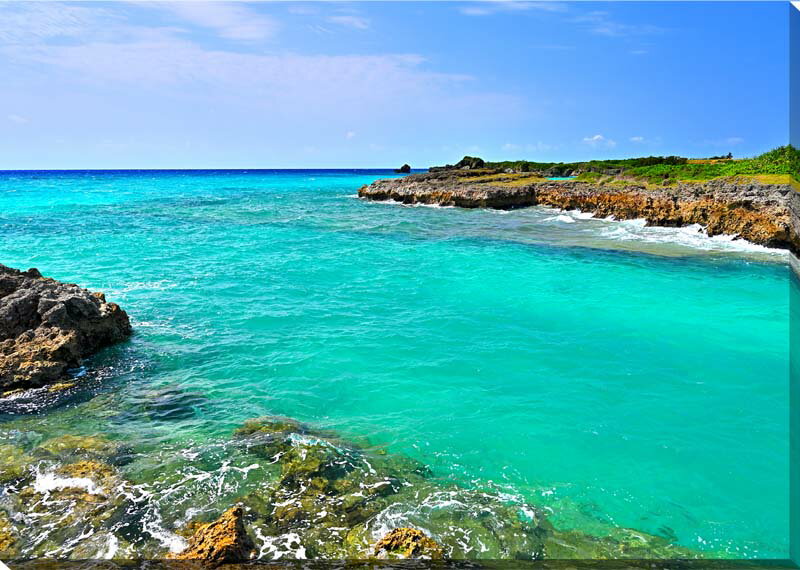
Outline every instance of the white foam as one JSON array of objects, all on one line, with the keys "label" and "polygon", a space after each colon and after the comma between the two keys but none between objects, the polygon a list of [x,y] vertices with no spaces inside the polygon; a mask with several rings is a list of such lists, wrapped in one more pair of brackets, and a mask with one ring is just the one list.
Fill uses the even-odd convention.
[{"label": "white foam", "polygon": [[602,229],[599,234],[604,237],[622,241],[635,241],[647,243],[653,243],[674,244],[707,251],[719,251],[763,253],[779,256],[787,256],[786,250],[768,247],[756,244],[740,238],[736,235],[721,235],[709,236],[702,225],[696,224],[680,227],[649,226],[644,218],[615,222]]},{"label": "white foam", "polygon": [[53,473],[44,473],[37,471],[34,483],[34,491],[41,494],[48,494],[53,491],[68,488],[82,488],[89,494],[96,495],[101,494],[101,490],[91,479],[84,477],[64,477],[58,476]]}]

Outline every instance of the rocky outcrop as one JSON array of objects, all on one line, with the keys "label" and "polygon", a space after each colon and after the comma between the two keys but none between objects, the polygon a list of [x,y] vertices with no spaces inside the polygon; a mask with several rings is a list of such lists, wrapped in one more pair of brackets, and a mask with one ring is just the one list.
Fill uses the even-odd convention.
[{"label": "rocky outcrop", "polygon": [[199,526],[194,535],[190,538],[188,547],[180,553],[169,557],[178,560],[196,560],[205,562],[212,566],[245,562],[251,559],[255,553],[255,545],[246,530],[244,523],[244,511],[240,505],[227,510],[214,522]]},{"label": "rocky outcrop", "polygon": [[404,165],[397,169],[395,169],[395,173],[403,173],[407,174],[411,172],[411,166],[407,164],[402,164]]},{"label": "rocky outcrop", "polygon": [[377,557],[384,558],[412,558],[439,559],[443,558],[443,550],[441,546],[420,530],[409,528],[399,528],[391,531],[375,544],[374,552]]},{"label": "rocky outcrop", "polygon": [[115,303],[107,302],[103,294],[91,292],[76,285],[63,283],[43,277],[36,268],[23,272],[0,265],[0,391],[41,386],[55,383],[64,378],[68,370],[79,366],[82,359],[95,353],[100,349],[123,340],[131,335],[131,326],[127,314]]},{"label": "rocky outcrop", "polygon": [[617,219],[645,218],[650,225],[671,226],[702,224],[710,235],[729,234],[769,247],[787,248],[796,253],[800,252],[800,199],[791,184],[761,184],[756,181],[719,179],[660,187],[621,181],[605,185],[574,181],[550,181],[534,176],[504,176],[484,171],[438,171],[429,173],[416,174],[400,179],[380,180],[359,189],[359,197],[374,200],[393,200],[407,204],[422,203],[474,208],[508,209],[538,205],[592,212],[601,217],[613,216]]}]

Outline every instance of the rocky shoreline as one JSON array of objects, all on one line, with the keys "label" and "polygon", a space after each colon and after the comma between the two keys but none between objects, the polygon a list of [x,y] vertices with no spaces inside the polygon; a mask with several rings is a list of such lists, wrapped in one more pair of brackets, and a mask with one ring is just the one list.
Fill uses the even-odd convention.
[{"label": "rocky shoreline", "polygon": [[107,301],[102,293],[91,292],[78,286],[43,277],[37,269],[21,271],[0,265],[0,393],[46,386],[53,388],[70,384],[68,371],[79,367],[83,359],[92,355],[101,349],[124,340],[133,333],[128,316],[118,305]]},{"label": "rocky shoreline", "polygon": [[695,224],[703,225],[709,235],[734,235],[760,245],[788,249],[796,254],[800,253],[800,195],[791,184],[769,184],[751,180],[718,179],[700,182],[682,182],[672,186],[655,186],[627,181],[616,181],[611,184],[597,184],[572,180],[551,181],[534,175],[480,170],[460,170],[451,169],[410,175],[400,178],[378,180],[359,189],[359,198],[380,201],[391,200],[405,204],[425,204],[471,208],[509,209],[540,205],[569,210],[577,209],[603,217],[613,216],[619,220],[645,218],[650,225],[679,227]]}]

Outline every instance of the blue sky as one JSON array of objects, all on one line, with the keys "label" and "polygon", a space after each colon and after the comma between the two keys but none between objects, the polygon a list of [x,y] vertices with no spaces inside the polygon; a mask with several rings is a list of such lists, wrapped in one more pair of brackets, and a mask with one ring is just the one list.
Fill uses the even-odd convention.
[{"label": "blue sky", "polygon": [[185,2],[0,3],[0,169],[121,168],[211,168],[394,167],[406,162],[417,168],[454,161],[469,153],[489,159],[573,160],[658,154],[749,156],[788,142],[788,2],[493,2],[406,2],[209,3]]}]

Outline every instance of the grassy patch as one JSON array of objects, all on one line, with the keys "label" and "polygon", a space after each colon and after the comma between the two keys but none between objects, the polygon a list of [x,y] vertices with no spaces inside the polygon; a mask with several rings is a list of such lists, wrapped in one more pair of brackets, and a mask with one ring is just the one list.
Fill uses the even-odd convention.
[{"label": "grassy patch", "polygon": [[763,183],[778,184],[787,183],[788,177],[800,183],[800,151],[788,144],[755,157],[735,160],[722,158],[704,159],[689,159],[675,156],[661,157],[649,157],[569,163],[542,163],[526,161],[486,162],[485,167],[499,170],[512,169],[520,176],[565,176],[578,173],[578,180],[595,183],[603,183],[604,177],[634,180],[658,186],[669,186],[681,181],[703,181],[718,178],[738,176],[761,177],[754,179]]}]

